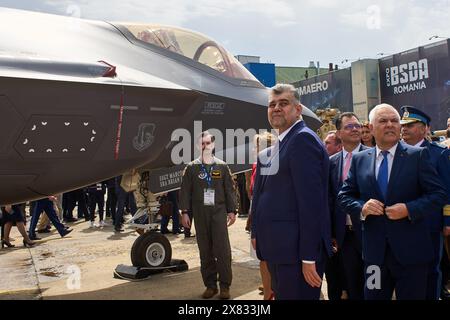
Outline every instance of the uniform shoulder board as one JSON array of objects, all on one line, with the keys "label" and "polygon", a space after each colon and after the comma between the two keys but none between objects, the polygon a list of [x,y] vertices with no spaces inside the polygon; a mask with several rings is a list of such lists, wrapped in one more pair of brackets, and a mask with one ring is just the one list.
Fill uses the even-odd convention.
[{"label": "uniform shoulder board", "polygon": [[436,147],[440,149],[446,149],[448,148],[443,145],[439,143],[433,142],[430,144],[432,147]]}]

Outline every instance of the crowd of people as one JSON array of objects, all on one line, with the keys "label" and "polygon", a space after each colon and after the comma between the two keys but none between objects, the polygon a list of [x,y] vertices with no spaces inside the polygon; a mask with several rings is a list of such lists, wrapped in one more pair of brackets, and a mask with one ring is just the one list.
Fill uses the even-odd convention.
[{"label": "crowd of people", "polygon": [[323,274],[326,275],[329,299],[376,300],[390,300],[394,295],[397,300],[424,299],[431,300],[448,299],[448,245],[443,245],[450,233],[450,150],[444,146],[429,141],[431,118],[418,108],[407,106],[401,108],[401,114],[391,105],[379,104],[370,111],[368,123],[361,122],[356,114],[349,112],[340,114],[335,120],[336,130],[329,133],[322,143],[316,134],[308,129],[301,117],[302,108],[297,91],[290,85],[279,84],[272,88],[269,99],[268,118],[273,128],[279,130],[278,143],[260,153],[256,170],[251,213],[252,219],[252,239],[258,258],[267,264],[271,279],[271,286],[275,299],[319,299]]},{"label": "crowd of people", "polygon": [[[268,112],[268,119],[273,128],[278,130],[278,137],[268,134],[256,135],[254,143],[258,159],[247,177],[249,181],[248,196],[251,206],[246,230],[251,231],[252,256],[259,258],[264,299],[319,299],[324,273],[327,279],[329,300],[349,299],[354,300],[401,299],[448,299],[448,256],[443,243],[450,233],[450,150],[429,140],[431,118],[415,107],[402,107],[401,116],[395,108],[387,104],[379,104],[371,110],[368,121],[362,122],[355,113],[348,112],[338,115],[335,120],[336,130],[329,132],[323,142],[305,124],[301,116],[302,108],[297,91],[290,85],[279,84],[270,90]],[[214,137],[206,131],[197,140],[202,155],[186,167],[181,188],[183,225],[190,228],[192,213],[196,217],[202,237],[199,246],[202,276],[205,287],[203,298],[211,298],[220,291],[219,298],[228,299],[231,282],[230,252],[227,227],[235,221],[236,208],[224,169],[225,164],[213,156]],[[371,276],[375,276],[375,284],[371,285]]]},{"label": "crowd of people", "polygon": [[[205,288],[202,297],[208,299],[219,293],[220,299],[229,299],[232,279],[231,254],[228,229],[235,221],[239,206],[241,214],[249,212],[246,229],[251,234],[251,255],[259,260],[264,299],[319,299],[324,275],[327,280],[328,299],[374,300],[405,299],[449,299],[446,287],[449,277],[448,239],[450,231],[450,117],[447,123],[447,141],[441,144],[430,141],[431,118],[420,109],[409,106],[402,107],[399,113],[391,104],[379,104],[370,111],[369,121],[361,121],[355,113],[347,112],[338,115],[335,120],[336,130],[330,131],[323,141],[304,122],[298,93],[292,85],[279,84],[270,89],[268,108],[268,120],[279,136],[266,133],[255,136],[254,145],[258,160],[247,175],[242,175],[235,181],[226,163],[214,156],[214,136],[205,130],[195,141],[201,155],[185,167],[180,191],[169,192],[163,199],[171,205],[161,221],[161,233],[183,234],[191,238],[191,228],[194,220],[201,265],[201,273]],[[125,212],[135,213],[137,206],[133,192],[124,187],[121,176],[85,188],[29,203],[31,220],[26,232],[25,204],[2,207],[3,225],[2,246],[12,247],[10,232],[13,225],[17,226],[25,246],[34,246],[39,239],[36,234],[50,232],[50,221],[63,238],[73,230],[64,225],[84,218],[92,229],[106,227],[105,218],[110,216],[115,232],[122,232]],[[167,229],[172,218],[172,230]],[[77,217],[72,213],[77,206]]]},{"label": "crowd of people", "polygon": [[[10,240],[10,234],[12,226],[16,226],[23,238],[23,245],[30,248],[36,244],[35,240],[42,240],[36,234],[51,233],[51,226],[52,224],[62,238],[66,236],[73,231],[69,226],[69,224],[82,220],[89,222],[89,228],[102,228],[106,226],[105,218],[109,217],[114,228],[115,232],[122,232],[125,212],[133,215],[136,211],[136,206],[133,192],[126,192],[121,185],[122,175],[102,182],[96,183],[84,188],[30,202],[26,203],[5,206],[1,208],[2,226],[2,247],[15,247]],[[27,210],[29,214],[28,230],[26,230],[27,220]],[[76,217],[74,215],[75,206],[77,208]],[[95,222],[98,215],[98,224]]]}]

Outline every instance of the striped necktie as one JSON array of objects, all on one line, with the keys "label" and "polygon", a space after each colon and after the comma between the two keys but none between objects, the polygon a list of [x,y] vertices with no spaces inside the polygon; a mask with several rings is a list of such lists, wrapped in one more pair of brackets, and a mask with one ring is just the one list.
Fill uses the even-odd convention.
[{"label": "striped necktie", "polygon": [[346,154],[345,161],[343,170],[342,181],[344,182],[346,179],[350,168],[352,157],[352,153],[350,152]]}]

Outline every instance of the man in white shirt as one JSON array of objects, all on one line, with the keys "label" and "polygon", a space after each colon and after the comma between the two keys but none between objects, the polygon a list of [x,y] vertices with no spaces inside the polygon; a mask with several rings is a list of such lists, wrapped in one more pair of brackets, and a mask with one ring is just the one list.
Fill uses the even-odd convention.
[{"label": "man in white shirt", "polygon": [[[335,122],[337,130],[337,135],[342,142],[343,150],[330,158],[330,211],[331,215],[333,243],[337,252],[327,263],[326,273],[329,286],[329,298],[335,282],[333,275],[337,275],[345,279],[344,285],[348,294],[349,299],[354,300],[363,300],[364,278],[364,265],[362,260],[361,245],[361,225],[359,217],[352,221],[351,216],[346,212],[341,210],[336,201],[337,195],[342,187],[343,183],[346,179],[352,162],[352,157],[359,152],[368,149],[361,142],[362,127],[357,115],[351,112],[347,112],[339,115]],[[345,277],[336,271],[342,268]],[[337,287],[335,291],[340,291]]]},{"label": "man in white shirt", "polygon": [[362,221],[362,247],[366,280],[364,292],[365,299],[374,300],[390,300],[395,289],[397,300],[406,300],[425,299],[427,286],[427,266],[432,258],[432,244],[425,218],[430,211],[443,206],[446,201],[446,192],[430,162],[427,149],[411,147],[400,141],[400,117],[396,109],[386,103],[375,107],[369,114],[370,126],[375,138],[377,146],[359,153],[353,157],[350,170],[338,197],[341,208],[352,216],[352,220],[360,217]]},{"label": "man in white shirt", "polygon": [[[262,151],[258,158],[252,207],[252,238],[258,258],[267,262],[271,276],[275,298],[279,300],[293,299],[298,300],[319,300],[326,255],[331,253],[330,225],[328,203],[328,180],[329,158],[322,142],[315,132],[307,127],[301,117],[302,109],[298,92],[292,85],[279,84],[271,89],[269,97],[268,119],[272,127],[279,130],[279,143],[275,146]],[[262,161],[262,156],[268,157],[269,161]]]}]

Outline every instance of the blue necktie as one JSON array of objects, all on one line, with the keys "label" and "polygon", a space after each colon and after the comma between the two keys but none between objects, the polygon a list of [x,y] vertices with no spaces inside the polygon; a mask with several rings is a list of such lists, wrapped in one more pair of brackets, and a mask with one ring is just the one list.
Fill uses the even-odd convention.
[{"label": "blue necktie", "polygon": [[380,166],[377,179],[377,182],[385,200],[386,200],[387,191],[388,185],[388,159],[387,157],[389,153],[389,151],[382,151],[383,159]]}]

